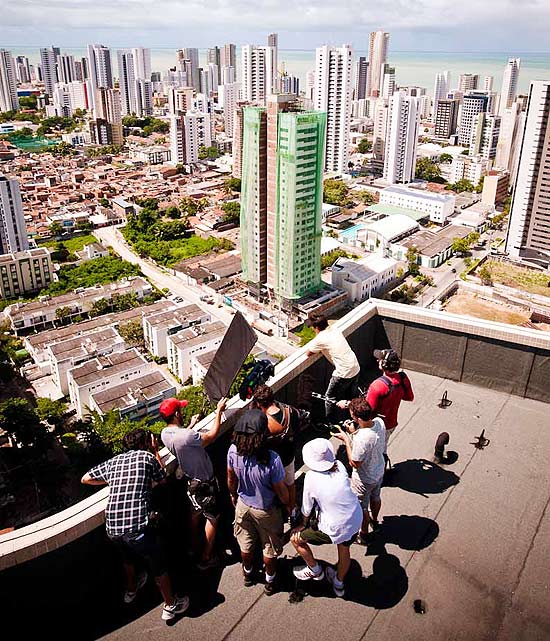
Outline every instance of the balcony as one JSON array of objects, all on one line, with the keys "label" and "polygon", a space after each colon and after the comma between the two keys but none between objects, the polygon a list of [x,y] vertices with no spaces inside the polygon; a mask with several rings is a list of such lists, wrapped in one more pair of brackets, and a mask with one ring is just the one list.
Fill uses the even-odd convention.
[{"label": "balcony", "polygon": [[[241,641],[245,639],[326,639],[329,634],[345,641],[411,639],[437,641],[450,639],[541,640],[550,638],[548,538],[550,534],[550,482],[547,469],[550,453],[548,403],[550,396],[550,337],[545,333],[370,299],[338,321],[361,361],[364,384],[377,375],[371,350],[391,345],[402,354],[405,369],[409,372],[416,395],[415,402],[401,405],[400,424],[390,442],[389,454],[397,471],[392,486],[382,490],[382,539],[367,548],[354,545],[346,599],[336,601],[324,582],[304,586],[308,593],[300,604],[290,605],[287,598],[296,585],[290,578],[290,560],[280,562],[283,592],[265,598],[261,585],[244,589],[238,563],[203,575],[184,566],[185,531],[180,532],[171,558],[182,586],[190,593],[192,604],[190,614],[168,629],[159,620],[159,597],[154,587],[149,585],[134,606],[123,606],[120,570],[110,545],[106,545],[102,522],[107,492],[104,488],[78,505],[44,521],[0,537],[0,593],[5,613],[4,626],[14,623],[28,635],[33,625],[62,639],[133,639],[154,637]],[[279,398],[292,402],[306,402],[312,390],[323,391],[332,370],[323,358],[307,360],[302,349],[278,366],[273,385]],[[459,453],[456,462],[445,467],[432,464],[435,438],[444,430],[450,433],[449,449]],[[232,417],[225,422],[226,431],[210,452],[221,477]],[[335,561],[333,545],[315,549],[322,560]],[[473,444],[483,429],[491,444],[483,450],[476,449]],[[413,603],[417,598],[425,602],[426,614],[415,614]],[[453,404],[443,410],[437,406],[445,391]],[[243,405],[238,399],[232,399],[228,411]],[[228,515],[224,534],[229,533],[232,516]],[[287,545],[286,556],[294,556]],[[314,414],[323,408],[313,405]]]}]

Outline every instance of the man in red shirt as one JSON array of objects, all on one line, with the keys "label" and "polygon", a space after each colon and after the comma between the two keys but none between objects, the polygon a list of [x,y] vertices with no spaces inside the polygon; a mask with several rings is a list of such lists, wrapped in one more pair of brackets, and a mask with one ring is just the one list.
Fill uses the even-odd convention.
[{"label": "man in red shirt", "polygon": [[414,401],[414,395],[410,381],[406,373],[400,370],[401,361],[394,349],[374,350],[374,356],[378,361],[379,367],[383,374],[372,382],[367,391],[366,400],[376,413],[383,416],[386,429],[386,454],[388,441],[398,423],[398,412],[401,401]]},{"label": "man in red shirt", "polygon": [[[366,399],[375,413],[383,417],[386,430],[386,441],[385,456],[387,460],[387,444],[390,437],[398,423],[398,410],[402,400],[413,401],[414,395],[410,381],[406,373],[400,370],[401,362],[397,353],[394,349],[374,350],[374,355],[383,374],[371,383],[366,394]],[[349,407],[349,401],[340,401],[337,406],[344,408]]]}]

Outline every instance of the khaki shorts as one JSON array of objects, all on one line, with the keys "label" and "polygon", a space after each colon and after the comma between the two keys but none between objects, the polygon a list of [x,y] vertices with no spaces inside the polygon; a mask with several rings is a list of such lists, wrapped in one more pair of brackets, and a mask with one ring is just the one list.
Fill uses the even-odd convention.
[{"label": "khaki shorts", "polygon": [[264,557],[269,558],[275,558],[281,554],[283,549],[283,520],[281,510],[277,507],[273,507],[266,511],[247,506],[239,497],[237,503],[235,513],[234,533],[242,553],[252,553],[256,544],[260,542]]},{"label": "khaki shorts", "polygon": [[291,463],[284,467],[285,476],[283,480],[286,486],[292,486],[295,482],[295,463],[294,458]]},{"label": "khaki shorts", "polygon": [[382,478],[378,483],[366,484],[352,474],[351,481],[351,488],[358,498],[364,511],[365,510],[369,510],[370,500],[380,500],[381,494]]}]

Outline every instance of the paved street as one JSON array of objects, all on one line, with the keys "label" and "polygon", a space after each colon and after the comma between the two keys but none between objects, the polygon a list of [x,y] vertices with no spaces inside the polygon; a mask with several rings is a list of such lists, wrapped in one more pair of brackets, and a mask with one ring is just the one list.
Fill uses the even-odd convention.
[{"label": "paved street", "polygon": [[[203,293],[200,288],[187,285],[180,279],[154,263],[150,260],[141,258],[133,252],[124,240],[118,227],[105,227],[94,230],[93,234],[107,246],[111,246],[115,252],[125,260],[138,265],[144,274],[160,289],[168,288],[173,294],[181,296],[187,302],[196,304],[212,315],[213,319],[219,319],[228,326],[231,322],[233,314],[226,306],[220,308],[215,305],[209,305],[199,300]],[[276,337],[261,335],[258,343],[263,346],[271,353],[287,356],[294,352],[296,348],[284,339]]]}]

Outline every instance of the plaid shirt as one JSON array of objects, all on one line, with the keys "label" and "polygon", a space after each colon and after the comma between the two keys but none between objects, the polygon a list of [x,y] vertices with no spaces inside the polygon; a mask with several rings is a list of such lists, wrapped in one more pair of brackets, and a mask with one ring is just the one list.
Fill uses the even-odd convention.
[{"label": "plaid shirt", "polygon": [[88,473],[91,478],[105,481],[109,486],[109,496],[106,511],[106,527],[109,537],[118,537],[130,532],[138,532],[144,529],[148,522],[149,505],[152,486],[152,482],[162,480],[165,475],[158,461],[152,453],[142,450],[128,452],[118,455],[91,469]]}]

